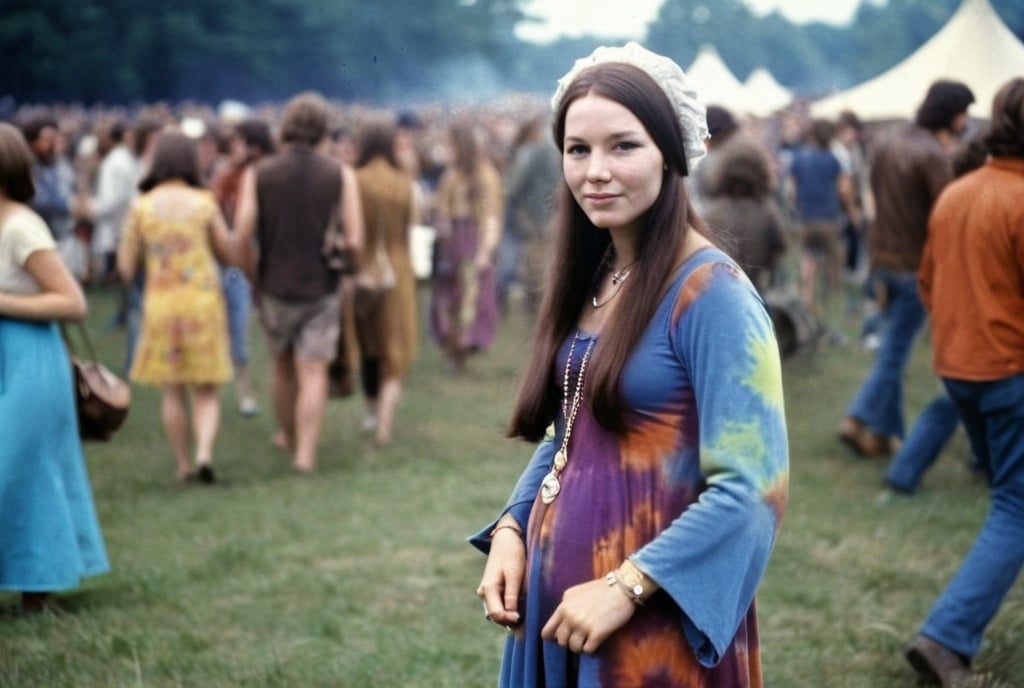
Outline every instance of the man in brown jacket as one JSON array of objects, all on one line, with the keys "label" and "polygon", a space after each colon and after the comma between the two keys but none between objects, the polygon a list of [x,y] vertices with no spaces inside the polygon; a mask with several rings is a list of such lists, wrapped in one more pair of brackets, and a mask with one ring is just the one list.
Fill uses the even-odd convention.
[{"label": "man in brown jacket", "polygon": [[968,86],[958,82],[937,81],[930,87],[913,123],[900,127],[878,142],[871,163],[871,184],[876,206],[876,220],[869,232],[868,243],[873,294],[881,305],[882,335],[874,365],[854,397],[839,427],[839,438],[860,455],[880,455],[894,452],[904,436],[903,374],[914,342],[925,320],[925,311],[918,294],[916,276],[925,242],[929,214],[940,192],[954,177],[950,150],[966,127],[968,106],[975,100]]}]

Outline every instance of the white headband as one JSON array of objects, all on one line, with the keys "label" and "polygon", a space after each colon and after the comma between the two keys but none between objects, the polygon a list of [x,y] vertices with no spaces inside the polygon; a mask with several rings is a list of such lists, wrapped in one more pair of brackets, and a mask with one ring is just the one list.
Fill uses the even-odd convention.
[{"label": "white headband", "polygon": [[650,76],[666,95],[672,105],[683,132],[685,153],[688,169],[692,173],[698,161],[706,155],[705,141],[710,137],[706,121],[706,110],[680,66],[670,58],[654,53],[635,42],[630,42],[621,47],[602,46],[595,49],[591,55],[577,60],[570,71],[558,81],[558,85],[551,102],[553,113],[559,113],[569,87],[583,71],[597,64],[610,63],[623,63],[639,68]]}]

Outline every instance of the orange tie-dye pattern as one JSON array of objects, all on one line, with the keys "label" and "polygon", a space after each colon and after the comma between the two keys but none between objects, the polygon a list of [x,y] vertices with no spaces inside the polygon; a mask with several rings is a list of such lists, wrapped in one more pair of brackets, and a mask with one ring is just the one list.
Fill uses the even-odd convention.
[{"label": "orange tie-dye pattern", "polygon": [[608,652],[611,666],[615,667],[614,677],[606,684],[618,688],[646,688],[650,686],[670,686],[674,688],[705,688],[705,671],[691,652],[680,652],[680,645],[683,641],[681,630],[677,627],[666,627],[654,632],[640,636],[629,634],[617,634],[609,641]]},{"label": "orange tie-dye pattern", "polygon": [[650,504],[644,503],[635,506],[625,523],[597,540],[594,544],[594,576],[599,577],[618,567],[626,557],[639,549],[667,524],[660,524],[658,515]]},{"label": "orange tie-dye pattern", "polygon": [[764,501],[770,505],[775,515],[776,533],[779,528],[786,509],[788,498],[788,493],[789,473],[786,471],[776,475],[768,486],[767,485],[762,494]]},{"label": "orange tie-dye pattern", "polygon": [[674,328],[681,316],[704,291],[712,276],[712,266],[706,265],[696,268],[686,280],[679,291],[673,307],[671,322]]},{"label": "orange tie-dye pattern", "polygon": [[630,470],[658,470],[665,456],[673,451],[679,439],[678,415],[666,413],[664,414],[655,414],[649,419],[631,427],[629,434],[620,443],[620,455],[623,468]]}]

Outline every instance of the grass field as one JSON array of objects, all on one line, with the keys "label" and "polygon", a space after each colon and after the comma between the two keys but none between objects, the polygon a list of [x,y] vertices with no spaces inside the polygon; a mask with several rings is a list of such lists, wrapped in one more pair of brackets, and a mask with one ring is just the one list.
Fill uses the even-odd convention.
[{"label": "grass field", "polygon": [[[251,344],[264,413],[250,420],[237,414],[232,393],[226,388],[216,462],[222,486],[181,488],[173,483],[173,463],[160,426],[156,391],[137,386],[129,421],[110,444],[87,444],[87,458],[113,571],[59,596],[59,612],[21,620],[0,620],[0,688],[51,687],[473,687],[494,685],[503,633],[484,619],[474,592],[484,561],[464,540],[499,509],[531,452],[527,445],[502,438],[529,331],[528,318],[513,310],[495,347],[472,362],[469,375],[451,377],[434,347],[425,341],[408,381],[393,445],[378,449],[360,429],[362,406],[357,397],[331,401],[318,474],[305,478],[290,474],[286,458],[271,448],[264,349],[255,329]],[[812,356],[786,362],[785,381],[791,448],[791,498],[787,517],[758,599],[766,684],[775,688],[894,688],[914,685],[915,678],[900,654],[971,543],[988,507],[987,491],[963,465],[967,450],[962,434],[955,438],[917,496],[879,502],[884,461],[856,459],[834,439],[834,426],[872,358],[854,344],[848,350],[822,348]],[[1024,685],[1024,591],[1018,582],[989,631],[975,665],[994,674],[1004,688]],[[90,323],[104,362],[117,369],[123,350],[123,331],[104,329],[115,305],[111,293],[92,291]],[[907,392],[911,418],[937,389],[924,340],[912,363]],[[15,603],[14,593],[0,593],[0,605]],[[849,319],[843,328],[855,335],[857,323]]]}]

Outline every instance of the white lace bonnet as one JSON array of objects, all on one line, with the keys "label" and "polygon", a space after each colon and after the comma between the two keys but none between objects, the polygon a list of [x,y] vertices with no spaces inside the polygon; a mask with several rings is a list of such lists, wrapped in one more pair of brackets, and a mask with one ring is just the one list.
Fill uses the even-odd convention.
[{"label": "white lace bonnet", "polygon": [[706,120],[706,109],[680,66],[670,58],[654,53],[633,41],[621,47],[599,46],[588,56],[577,60],[571,69],[559,81],[551,102],[552,112],[559,113],[569,87],[583,71],[595,65],[605,63],[622,63],[632,65],[647,73],[664,92],[672,105],[682,128],[687,165],[691,174],[699,160],[706,155],[705,141],[710,137]]}]

